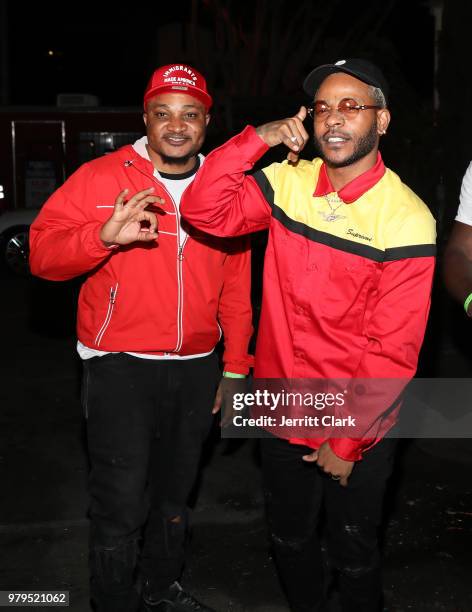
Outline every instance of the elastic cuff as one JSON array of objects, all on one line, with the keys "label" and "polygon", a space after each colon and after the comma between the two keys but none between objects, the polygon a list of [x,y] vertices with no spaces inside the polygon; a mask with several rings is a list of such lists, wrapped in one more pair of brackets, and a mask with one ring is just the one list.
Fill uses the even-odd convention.
[{"label": "elastic cuff", "polygon": [[328,440],[329,445],[336,456],[346,461],[357,461],[362,459],[362,445],[359,440],[354,440],[346,438],[334,438]]},{"label": "elastic cuff", "polygon": [[246,376],[249,374],[250,368],[252,368],[254,364],[254,357],[251,355],[247,355],[238,359],[232,359],[231,356],[231,351],[229,355],[230,359],[227,359],[227,352],[223,356],[223,371],[238,374],[242,374]]},{"label": "elastic cuff", "polygon": [[252,167],[270,148],[257,133],[256,128],[248,124],[243,131],[234,138],[235,143],[245,161],[249,162]]},{"label": "elastic cuff", "polygon": [[102,229],[102,224],[97,224],[97,226],[93,233],[93,236],[95,244],[100,248],[100,250],[108,252],[117,249],[121,245],[114,245],[106,246],[100,237],[101,227]]}]

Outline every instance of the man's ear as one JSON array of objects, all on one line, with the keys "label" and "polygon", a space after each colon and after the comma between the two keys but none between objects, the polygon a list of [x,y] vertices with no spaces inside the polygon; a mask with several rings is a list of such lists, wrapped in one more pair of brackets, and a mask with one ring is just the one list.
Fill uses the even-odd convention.
[{"label": "man's ear", "polygon": [[146,110],[143,114],[143,120],[146,127],[147,127],[148,117]]},{"label": "man's ear", "polygon": [[381,109],[377,111],[377,128],[378,134],[382,135],[385,134],[389,125],[391,116],[389,110],[385,108],[386,109]]},{"label": "man's ear", "polygon": [[207,112],[205,119],[206,127],[209,123],[211,118],[211,115],[208,113]]}]

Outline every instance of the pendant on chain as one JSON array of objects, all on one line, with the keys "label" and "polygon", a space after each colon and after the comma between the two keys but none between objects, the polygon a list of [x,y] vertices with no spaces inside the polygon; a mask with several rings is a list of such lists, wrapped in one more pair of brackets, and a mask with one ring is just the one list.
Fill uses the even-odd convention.
[{"label": "pendant on chain", "polygon": [[[318,211],[319,215],[327,222],[332,222],[336,221],[340,219],[345,219],[346,215],[336,214],[336,211],[345,203],[338,197],[330,199],[328,195],[324,195],[330,209],[330,212]],[[335,209],[333,206],[334,203],[338,204]]]},{"label": "pendant on chain", "polygon": [[326,221],[328,222],[332,222],[336,221],[340,219],[345,219],[346,217],[345,215],[335,214],[335,212],[333,211],[328,213],[326,212],[319,211],[319,215]]}]

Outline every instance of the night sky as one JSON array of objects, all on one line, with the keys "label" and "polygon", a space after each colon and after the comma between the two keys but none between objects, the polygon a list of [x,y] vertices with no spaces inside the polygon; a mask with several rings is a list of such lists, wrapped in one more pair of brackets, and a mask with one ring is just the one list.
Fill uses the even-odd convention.
[{"label": "night sky", "polygon": [[[104,3],[85,1],[79,3],[51,2],[25,4],[9,0],[7,4],[7,22],[4,28],[8,35],[8,98],[11,105],[54,105],[58,93],[64,92],[93,94],[98,96],[102,104],[110,106],[138,105],[147,80],[154,68],[163,62],[157,41],[159,28],[168,23],[182,23],[190,20],[192,5],[190,1],[163,3]],[[381,23],[377,36],[387,45],[385,53],[401,75],[419,96],[426,99],[432,95],[433,65],[433,19],[424,0],[393,0],[390,15]],[[347,36],[353,23],[365,24],[368,31],[372,29],[371,15],[390,2],[366,1],[353,3],[342,0],[326,26],[325,37],[335,45],[337,38]],[[249,3],[233,2],[228,3],[233,22],[241,22],[243,27],[251,27],[251,15],[248,11]],[[210,38],[214,31],[212,2],[198,2],[199,22],[208,30]],[[329,44],[323,52],[316,50],[313,62],[305,61],[304,69],[309,71],[320,59],[325,61],[340,59],[329,55]],[[349,43],[348,49],[351,55],[362,53],[366,36],[361,34]],[[329,3],[312,0],[313,11],[323,11]],[[294,3],[286,2],[288,19]],[[192,58],[176,57],[175,61],[184,61]],[[198,66],[204,73],[206,66]],[[296,43],[292,52],[297,54]]]}]

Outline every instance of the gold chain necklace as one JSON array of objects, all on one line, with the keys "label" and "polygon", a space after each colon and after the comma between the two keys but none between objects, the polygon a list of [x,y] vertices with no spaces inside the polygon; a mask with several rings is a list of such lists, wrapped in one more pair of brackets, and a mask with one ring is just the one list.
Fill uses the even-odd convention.
[{"label": "gold chain necklace", "polygon": [[[328,212],[319,211],[320,216],[327,222],[332,222],[336,221],[340,219],[345,219],[346,216],[335,213],[345,202],[337,195],[325,194],[324,197],[329,205],[330,211]],[[338,204],[334,207],[332,206]]]}]

